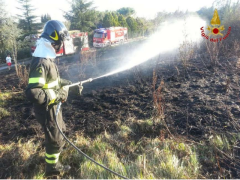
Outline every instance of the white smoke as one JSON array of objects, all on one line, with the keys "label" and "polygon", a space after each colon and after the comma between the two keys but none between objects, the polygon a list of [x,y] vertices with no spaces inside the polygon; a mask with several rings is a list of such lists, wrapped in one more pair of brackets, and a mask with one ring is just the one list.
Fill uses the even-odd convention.
[{"label": "white smoke", "polygon": [[144,43],[136,50],[130,54],[126,55],[126,59],[124,60],[125,64],[118,69],[105,75],[101,76],[102,77],[108,76],[125,70],[129,69],[146,61],[160,54],[170,51],[176,50],[184,40],[195,42],[202,40],[200,28],[206,24],[206,22],[197,16],[192,16],[182,20],[168,21],[164,23],[159,27],[158,31],[154,34]]}]

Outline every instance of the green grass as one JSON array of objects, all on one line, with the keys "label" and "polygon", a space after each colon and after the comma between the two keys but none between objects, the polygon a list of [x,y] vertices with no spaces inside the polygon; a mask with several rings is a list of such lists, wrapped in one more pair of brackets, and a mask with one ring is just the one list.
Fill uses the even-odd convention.
[{"label": "green grass", "polygon": [[44,177],[45,173],[41,172],[37,173],[33,178],[34,179],[47,179]]},{"label": "green grass", "polygon": [[[182,138],[170,138],[162,139],[157,136],[155,138],[147,137],[143,137],[137,141],[133,138],[134,133],[143,131],[145,134],[153,125],[152,120],[140,121],[136,121],[132,120],[125,123],[118,123],[119,131],[112,134],[105,132],[94,138],[90,138],[78,133],[69,139],[85,153],[101,164],[122,175],[132,179],[180,179],[211,178],[203,170],[206,166],[218,168],[217,163],[216,154],[220,159],[221,155],[217,149],[221,150],[230,156],[234,156],[232,152],[233,145],[240,139],[240,134],[227,135],[223,134],[215,135],[209,138],[209,140],[198,143],[186,143]],[[22,140],[8,145],[0,145],[0,163],[5,165],[11,175],[5,178],[29,178],[40,179],[44,178],[44,165],[45,167],[44,155],[45,151],[41,148],[41,143],[37,143],[33,139],[26,142]],[[70,164],[73,170],[68,174],[63,174],[62,178],[70,179],[118,179],[119,177],[105,170],[92,162],[77,152],[74,148],[67,144],[65,150],[61,153],[60,160],[65,164]],[[34,167],[30,173],[27,169]],[[15,162],[12,166],[10,162]],[[220,174],[224,177],[224,174]]]},{"label": "green grass", "polygon": [[4,117],[10,116],[10,113],[5,109],[0,107],[0,119]]},{"label": "green grass", "polygon": [[26,99],[23,94],[23,91],[15,92],[11,92],[8,91],[4,92],[0,92],[0,119],[4,118],[5,117],[17,115],[20,112],[16,111],[11,113],[7,110],[12,104],[18,104],[18,105],[24,101],[26,100]]},{"label": "green grass", "polygon": [[12,97],[12,93],[10,92],[6,92],[2,93],[1,91],[0,96],[0,119],[2,119],[2,118],[10,116],[10,112],[8,112],[4,106],[6,106],[6,105]]},{"label": "green grass", "polygon": [[[146,138],[137,143],[133,141],[127,142],[127,137],[132,131],[128,126],[122,125],[119,132],[111,135],[106,132],[95,139],[86,138],[82,136],[76,136],[75,143],[87,154],[99,163],[100,163],[121,174],[130,178],[144,179],[175,178],[197,178],[199,173],[200,165],[196,152],[187,144],[183,142],[177,143],[172,140],[168,140],[161,142],[158,137],[153,139],[149,138]],[[83,157],[75,151],[72,147],[68,147],[67,151],[63,152],[63,161],[76,164],[77,173],[73,178],[79,178],[94,179],[99,178],[105,179],[109,178],[113,179],[118,178],[117,176],[112,174]],[[123,138],[124,138],[126,142],[122,142]],[[151,122],[147,122],[148,125]]]},{"label": "green grass", "polygon": [[3,167],[6,168],[6,175],[9,175],[5,178],[25,179],[24,178],[28,179],[32,179],[41,178],[40,175],[44,173],[44,164],[42,164],[42,162],[44,157],[44,153],[43,151],[39,151],[40,146],[41,148],[41,143],[35,143],[34,144],[33,139],[23,143],[22,139],[17,142],[13,142],[8,145],[0,145],[0,164],[3,164]]},{"label": "green grass", "polygon": [[122,129],[118,132],[118,136],[124,139],[128,138],[129,136],[132,132],[132,131],[128,126],[124,125],[123,125],[119,128]]},{"label": "green grass", "polygon": [[1,91],[0,96],[0,107],[4,106],[9,100],[10,99],[12,98],[12,93],[10,92],[6,92],[2,93]]},{"label": "green grass", "polygon": [[217,135],[213,136],[210,140],[210,143],[221,150],[230,150],[230,143],[228,139],[225,135]]}]

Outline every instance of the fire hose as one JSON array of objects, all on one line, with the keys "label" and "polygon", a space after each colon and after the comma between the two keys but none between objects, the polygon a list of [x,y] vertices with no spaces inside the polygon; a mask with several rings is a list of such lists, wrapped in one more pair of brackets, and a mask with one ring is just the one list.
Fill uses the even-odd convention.
[{"label": "fire hose", "polygon": [[[57,118],[60,108],[62,104],[62,102],[59,102],[57,105],[55,120],[57,127],[64,138],[68,143],[74,147],[77,151],[88,159],[92,161],[94,163],[98,165],[108,171],[120,177],[121,178],[126,179],[130,179],[126,177],[124,177],[124,176],[117,173],[103,165],[97,162],[93,159],[83,152],[70,141],[65,135],[60,128],[58,122],[57,123]],[[82,92],[83,88],[82,84],[88,82],[90,82],[95,79],[90,78],[90,79],[83,81],[82,81],[69,85],[63,87],[68,87],[79,86],[79,92],[81,96],[81,90]]]}]

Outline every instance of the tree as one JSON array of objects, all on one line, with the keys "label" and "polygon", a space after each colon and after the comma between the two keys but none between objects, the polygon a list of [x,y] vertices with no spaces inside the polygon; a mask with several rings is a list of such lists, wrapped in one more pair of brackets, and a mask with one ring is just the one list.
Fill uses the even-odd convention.
[{"label": "tree", "polygon": [[18,1],[22,7],[17,9],[19,9],[23,12],[22,15],[17,15],[20,17],[19,22],[19,28],[23,29],[25,32],[26,33],[30,33],[36,31],[38,27],[37,28],[36,20],[37,16],[33,15],[34,10],[35,10],[31,4],[31,0],[18,0]]},{"label": "tree", "polygon": [[92,8],[93,3],[92,1],[78,0],[73,0],[72,4],[71,5],[71,11],[65,13],[64,17],[69,21],[71,22],[70,29],[71,30],[80,30],[86,32],[88,32],[92,30],[96,27],[94,23],[94,20],[97,18],[96,15],[94,8]]},{"label": "tree", "polygon": [[5,10],[5,5],[3,0],[0,0],[0,55],[4,60],[7,53],[11,53],[14,57],[13,59],[15,60],[16,59],[17,49],[17,38],[20,36],[21,30],[17,28],[17,24],[14,22],[13,18],[10,18]]},{"label": "tree", "polygon": [[118,16],[116,12],[112,12],[111,14],[112,14],[114,22],[114,26],[120,26],[120,23],[118,21]]},{"label": "tree", "polygon": [[17,26],[17,25],[12,18],[8,18],[6,22],[2,25],[1,29],[2,37],[4,39],[0,39],[5,42],[5,51],[9,52],[7,53],[11,52],[13,59],[15,63],[16,72],[18,73],[17,66],[17,55],[18,49],[17,40],[20,36],[22,32]]},{"label": "tree", "polygon": [[210,22],[213,16],[214,8],[213,7],[209,7],[209,8],[204,7],[197,11],[197,13],[198,13],[200,17],[204,18],[209,22]]},{"label": "tree", "polygon": [[114,19],[111,13],[108,13],[104,16],[103,21],[103,27],[107,28],[108,27],[114,26],[115,24]]},{"label": "tree", "polygon": [[121,14],[126,17],[129,16],[133,15],[134,13],[135,15],[135,10],[132,8],[128,7],[124,7],[119,9],[116,11],[120,14]]},{"label": "tree", "polygon": [[[220,17],[222,24],[228,24],[229,22],[233,22],[237,24],[240,24],[237,22],[235,22],[240,20],[239,16],[240,14],[239,9],[240,11],[240,3],[239,1],[233,2],[230,1],[230,0],[226,0],[221,2],[219,2],[217,10],[218,10],[218,13]],[[218,2],[217,0],[216,3]],[[213,13],[212,14],[213,16]]]},{"label": "tree", "polygon": [[158,12],[156,16],[153,21],[156,29],[157,28],[160,26],[161,22],[162,23],[166,20],[167,14],[166,12]]},{"label": "tree", "polygon": [[94,23],[96,26],[96,28],[102,28],[103,26],[103,19],[106,13],[107,12],[103,12],[97,11],[94,13],[96,13],[96,17],[94,21]]},{"label": "tree", "polygon": [[47,21],[51,20],[51,16],[48,14],[43,15],[41,17],[41,21],[42,23],[46,23]]},{"label": "tree", "polygon": [[0,0],[0,25],[3,23],[6,18],[7,14],[5,10],[6,8],[4,1],[5,0]]},{"label": "tree", "polygon": [[137,23],[135,19],[129,16],[126,20],[127,23],[129,27],[129,33],[130,37],[136,37],[137,33]]},{"label": "tree", "polygon": [[1,56],[2,56],[5,50],[5,43],[4,39],[5,41],[5,36],[3,30],[3,28],[2,28],[5,22],[6,22],[6,18],[5,18],[6,16],[5,5],[3,0],[0,0],[0,50]]},{"label": "tree", "polygon": [[144,33],[146,30],[147,29],[145,25],[144,20],[143,18],[136,18],[137,27],[137,31],[138,35],[143,36],[144,36]]},{"label": "tree", "polygon": [[123,15],[120,14],[118,17],[118,21],[120,25],[120,26],[124,27],[128,27],[128,25],[126,21],[126,20]]}]

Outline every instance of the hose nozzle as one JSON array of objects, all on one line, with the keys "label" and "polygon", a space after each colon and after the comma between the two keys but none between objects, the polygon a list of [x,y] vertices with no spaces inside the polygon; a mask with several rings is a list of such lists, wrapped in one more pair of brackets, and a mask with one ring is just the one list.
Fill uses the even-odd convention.
[{"label": "hose nozzle", "polygon": [[90,78],[84,81],[81,81],[79,84],[79,92],[80,96],[83,89],[83,85],[81,84],[88,82],[90,82],[94,79]]},{"label": "hose nozzle", "polygon": [[90,78],[88,79],[80,82],[80,84],[82,84],[88,82],[90,82],[94,79]]},{"label": "hose nozzle", "polygon": [[90,82],[94,79],[90,78],[89,79],[75,83],[71,84],[72,85],[67,85],[68,87],[79,86],[83,84],[83,83]]}]

